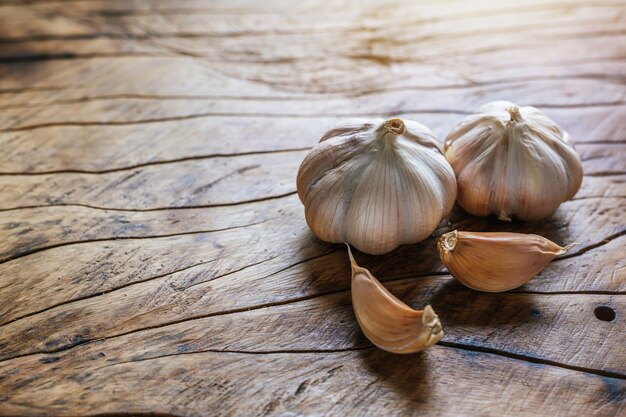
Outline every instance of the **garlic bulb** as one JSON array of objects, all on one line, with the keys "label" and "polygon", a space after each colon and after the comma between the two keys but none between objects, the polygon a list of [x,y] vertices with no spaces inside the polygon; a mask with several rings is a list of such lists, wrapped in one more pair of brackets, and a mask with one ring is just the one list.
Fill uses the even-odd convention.
[{"label": "garlic bulb", "polygon": [[474,114],[469,116],[448,135],[445,142],[445,155],[456,173],[458,185],[458,203],[469,213],[481,216],[496,214],[502,220],[510,220],[512,216],[529,221],[543,218],[554,212],[562,202],[572,198],[581,186],[583,174],[581,161],[568,134],[545,115],[533,107],[519,107],[508,101],[497,101],[486,104]]},{"label": "garlic bulb", "polygon": [[452,209],[456,194],[456,182],[453,171],[443,155],[435,135],[425,126],[417,122],[392,119],[388,120],[355,120],[329,131],[305,158],[300,167],[297,178],[298,194],[305,207],[305,216],[310,229],[322,240],[335,243],[348,242],[363,252],[371,254],[387,253],[402,244],[415,243],[428,237],[442,220]]},{"label": "garlic bulb", "polygon": [[429,305],[422,310],[414,310],[391,294],[368,270],[357,265],[348,246],[348,252],[352,268],[351,288],[353,309],[359,325],[364,334],[373,344],[382,349],[390,352],[403,354],[416,352],[436,344],[443,336],[441,324],[437,316]]},{"label": "garlic bulb", "polygon": [[553,242],[538,235],[500,232],[488,233],[453,231],[441,236],[438,243],[439,256],[452,275],[462,283],[472,289],[489,292],[499,292],[514,289],[524,284],[538,274],[557,256],[566,253],[573,245],[562,247]]}]

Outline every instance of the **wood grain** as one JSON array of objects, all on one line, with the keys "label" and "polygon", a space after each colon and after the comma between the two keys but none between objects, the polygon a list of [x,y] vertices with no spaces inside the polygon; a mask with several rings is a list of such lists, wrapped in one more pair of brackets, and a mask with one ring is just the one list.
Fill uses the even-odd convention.
[{"label": "wood grain", "polygon": [[[0,3],[0,416],[115,415],[211,416],[355,415],[612,416],[626,413],[626,334],[623,330],[626,311],[626,123],[626,17],[623,0],[495,2],[342,0],[321,5],[316,0],[257,2],[238,0],[135,0],[8,0]],[[430,303],[443,321],[444,341],[420,354],[397,357],[374,348],[357,328],[350,301],[349,266],[344,246],[321,242],[309,232],[295,189],[295,174],[305,154],[330,127],[348,117],[400,117],[424,122],[443,140],[455,125],[486,101],[503,99],[538,107],[572,135],[586,171],[581,190],[550,217],[532,224],[471,217],[457,207],[428,240],[377,257],[356,253],[358,263],[372,271],[391,292],[416,309]],[[453,230],[534,232],[561,244],[578,243],[522,288],[499,294],[478,293],[457,283],[441,264],[434,248],[438,235]]]},{"label": "wood grain", "polygon": [[[340,122],[340,117],[318,117],[304,118],[282,117],[210,117],[164,121],[154,123],[106,126],[52,126],[32,131],[0,133],[0,143],[4,151],[0,156],[3,172],[12,173],[72,171],[100,172],[110,170],[131,168],[139,165],[215,155],[233,155],[255,152],[268,152],[307,148],[313,146],[327,129]],[[626,130],[621,122],[626,115],[626,106],[605,106],[570,109],[545,109],[546,113],[558,123],[567,127],[578,145],[598,143],[623,143],[626,136]],[[426,123],[443,139],[451,127],[462,120],[465,115],[451,114],[419,113],[404,116]],[[132,142],[133,152],[128,152],[127,144]],[[169,105],[181,105],[175,100],[170,100]],[[64,158],[54,157],[57,152],[62,152]],[[289,105],[289,101],[284,101],[282,105]],[[51,146],[41,146],[48,142]]]}]

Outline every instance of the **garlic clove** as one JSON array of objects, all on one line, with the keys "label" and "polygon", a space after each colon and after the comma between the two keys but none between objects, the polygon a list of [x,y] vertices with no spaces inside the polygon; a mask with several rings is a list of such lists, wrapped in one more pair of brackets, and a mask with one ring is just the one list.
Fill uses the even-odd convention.
[{"label": "garlic clove", "polygon": [[458,202],[463,209],[472,214],[482,216],[494,214],[502,220],[510,220],[512,216],[529,221],[545,218],[554,212],[562,202],[571,199],[579,189],[583,178],[582,164],[568,133],[536,108],[530,106],[520,107],[508,101],[495,101],[483,106],[474,114],[467,117],[447,136],[444,148],[446,157],[455,171],[458,185]]},{"label": "garlic clove", "polygon": [[524,284],[542,271],[554,258],[567,252],[573,245],[562,247],[553,242],[538,235],[528,234],[496,232],[490,233],[468,232],[454,230],[441,236],[438,242],[438,250],[441,261],[455,278],[468,287],[476,290],[488,292],[501,292],[516,288]]},{"label": "garlic clove", "polygon": [[443,337],[443,333],[440,321],[430,305],[426,306],[423,310],[414,310],[393,295],[366,269],[359,266],[354,259],[349,245],[347,245],[352,269],[351,289],[353,309],[359,325],[366,337],[376,346],[386,351],[401,354],[413,353],[419,351],[435,344]]},{"label": "garlic clove", "polygon": [[298,171],[297,180],[298,195],[304,205],[306,221],[313,233],[324,241],[336,243],[346,242],[369,254],[381,254],[389,252],[402,244],[416,243],[430,236],[442,219],[450,213],[456,197],[456,180],[452,169],[441,150],[436,137],[429,129],[420,123],[395,118],[387,120],[378,119],[349,121],[329,131],[304,159]]}]

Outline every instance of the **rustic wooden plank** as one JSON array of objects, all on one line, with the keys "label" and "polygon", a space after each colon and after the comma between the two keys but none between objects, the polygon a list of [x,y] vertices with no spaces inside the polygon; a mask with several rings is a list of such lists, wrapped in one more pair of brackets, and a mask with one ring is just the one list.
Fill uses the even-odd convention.
[{"label": "rustic wooden plank", "polygon": [[[448,11],[438,19],[429,20],[421,14],[407,13],[395,17],[394,25],[388,25],[388,18],[374,17],[365,22],[357,16],[338,16],[333,13],[331,19],[323,18],[313,22],[305,16],[297,18],[274,15],[263,19],[238,16],[230,21],[223,16],[210,15],[136,16],[129,17],[111,16],[104,19],[99,15],[95,20],[89,16],[82,17],[82,27],[92,27],[91,33],[82,33],[70,26],[68,36],[59,35],[54,24],[48,37],[41,30],[49,24],[46,18],[36,22],[30,14],[20,29],[29,35],[0,39],[6,45],[0,53],[1,58],[48,54],[52,56],[66,54],[78,55],[159,52],[158,44],[168,45],[210,55],[212,50],[230,47],[234,50],[244,51],[260,43],[273,43],[296,44],[326,42],[328,34],[351,35],[345,39],[351,43],[366,38],[374,42],[382,38],[395,39],[396,43],[418,43],[432,46],[445,41],[448,48],[452,42],[474,47],[501,44],[502,40],[498,35],[505,35],[511,44],[521,41],[535,42],[539,39],[552,38],[580,37],[580,33],[595,34],[621,33],[623,24],[620,20],[620,9],[616,7],[580,6],[564,14],[542,8],[534,10],[498,13],[496,21],[492,13],[454,15]],[[463,24],[450,27],[450,21],[462,19]],[[408,24],[418,26],[409,34],[405,31]],[[594,19],[590,21],[587,16],[594,12]],[[13,18],[9,23],[18,24]]]},{"label": "rustic wooden plank", "polygon": [[[262,224],[241,229],[172,238],[88,243],[45,251],[1,265],[13,277],[23,263],[29,265],[28,276],[34,277],[41,295],[49,294],[31,303],[16,302],[2,313],[4,323],[43,309],[49,310],[3,326],[3,358],[20,353],[62,349],[85,341],[133,330],[192,318],[200,314],[218,314],[224,311],[240,310],[270,303],[282,303],[347,288],[349,275],[345,270],[345,254],[322,256],[333,248],[315,241],[301,220],[301,208],[293,196],[293,210],[284,210],[280,219],[274,225]],[[457,211],[452,217],[453,228],[471,224],[474,230],[514,230],[524,232],[539,232],[559,242],[581,241],[581,248],[572,254],[590,252],[588,256],[557,261],[548,268],[548,280],[538,279],[532,282],[530,291],[541,292],[544,284],[552,291],[581,290],[624,291],[626,276],[619,256],[610,264],[610,258],[599,258],[603,250],[593,252],[594,247],[603,246],[605,237],[610,242],[623,234],[623,209],[606,199],[586,199],[565,203],[552,221],[524,225],[504,223],[495,229],[492,221],[479,221]],[[442,270],[435,253],[434,238],[420,244],[406,246],[390,255],[370,258],[363,263],[386,282],[386,277],[429,273]],[[18,277],[0,292],[2,298],[13,300],[29,299],[34,281]],[[68,255],[94,266],[91,273],[82,266],[75,273],[63,274],[64,265],[75,268],[63,258]],[[255,250],[242,253],[237,241],[266,243]],[[173,247],[185,253],[185,259],[164,257],[157,252],[170,253]],[[56,270],[56,279],[50,280],[47,273],[33,274],[34,265],[41,265],[42,270]],[[115,284],[129,267],[146,275],[126,275],[128,281]],[[285,231],[293,231],[301,242],[294,247],[293,241],[284,239]],[[567,268],[583,271],[567,279],[559,278]],[[128,318],[114,326],[115,316]],[[589,234],[594,233],[598,240],[590,243]],[[594,259],[599,263],[588,269],[588,263]],[[80,300],[89,294],[101,296]],[[77,301],[70,303],[66,302],[68,295]],[[70,287],[59,292],[66,281]],[[101,305],[111,306],[103,312]],[[598,271],[612,274],[599,276]],[[302,262],[311,258],[315,262]],[[149,266],[156,262],[160,267]]]},{"label": "rustic wooden plank", "polygon": [[[272,84],[256,78],[249,80],[221,65],[216,66],[204,60],[186,57],[177,58],[131,57],[58,60],[0,65],[0,91],[17,91],[45,88],[52,97],[60,97],[65,91],[89,86],[88,90],[101,95],[116,93],[157,94],[202,94],[216,96],[240,96],[243,90],[247,96],[280,96],[309,93],[361,95],[365,93],[416,88],[420,90],[463,85],[508,83],[516,80],[521,82],[532,80],[585,78],[623,81],[623,69],[625,65],[619,60],[582,61],[570,60],[560,63],[554,55],[544,64],[530,63],[519,53],[517,57],[505,56],[488,58],[481,62],[480,56],[467,58],[468,62],[460,68],[456,62],[395,64],[393,68],[397,76],[391,80],[387,76],[389,71],[376,63],[363,60],[357,62],[351,61],[341,65],[342,72],[338,72],[331,85],[321,79],[295,87],[284,84]],[[379,77],[372,80],[342,80],[344,70],[378,73]],[[512,61],[511,66],[488,68],[493,60]],[[122,84],[111,81],[122,77],[129,81]],[[316,70],[308,64],[298,72]],[[263,64],[259,71],[268,72],[268,66]],[[303,85],[318,87],[303,89]]]},{"label": "rustic wooden plank", "polygon": [[[243,8],[222,7],[218,5],[186,1],[184,5],[161,2],[154,4],[142,4],[134,2],[131,9],[122,2],[102,2],[72,3],[72,17],[79,17],[84,26],[77,28],[67,24],[67,36],[95,33],[104,29],[122,29],[124,34],[162,33],[169,32],[174,35],[182,33],[198,33],[227,34],[248,33],[258,35],[266,33],[297,32],[310,32],[313,25],[325,31],[341,30],[354,32],[363,29],[373,30],[389,27],[388,21],[393,20],[398,26],[420,23],[419,27],[414,29],[416,33],[427,30],[431,33],[439,28],[454,32],[463,27],[476,31],[490,27],[514,26],[521,20],[536,22],[547,15],[561,26],[565,26],[569,20],[592,13],[600,19],[607,8],[616,9],[620,2],[594,2],[564,1],[557,4],[547,4],[537,1],[527,1],[523,4],[500,4],[496,6],[488,2],[474,2],[469,10],[464,2],[448,2],[444,11],[423,3],[395,5],[392,9],[383,3],[366,4],[361,1],[358,8],[346,6],[338,2],[321,8],[309,5],[278,5],[274,3],[252,13],[249,3]],[[13,17],[7,20],[6,36],[10,39],[22,39],[29,36],[63,36],[63,26],[51,24],[40,16],[64,17],[68,9],[61,4],[41,4],[33,6],[3,6],[3,12]],[[457,21],[462,21],[464,25],[450,25]],[[301,8],[298,13],[294,13],[295,6]],[[286,9],[290,11],[289,16],[282,12]]]},{"label": "rustic wooden plank", "polygon": [[[140,335],[141,329],[159,327],[169,323],[177,323],[160,330],[163,334],[194,334],[194,327],[211,331],[210,349],[262,351],[283,350],[336,350],[370,345],[363,339],[353,318],[349,291],[269,308],[264,304],[252,312],[226,313],[219,308],[229,296],[214,297],[212,286],[186,292],[193,287],[180,285],[169,291],[164,287],[145,289],[140,296],[130,287],[113,297],[94,297],[80,303],[80,308],[55,312],[47,312],[32,318],[4,325],[0,343],[3,359],[36,352],[58,352],[89,341],[125,334],[137,334],[138,339],[150,339],[150,335]],[[469,290],[448,277],[432,277],[388,282],[388,288],[412,304],[431,303],[438,313],[446,330],[445,342],[467,344],[547,360],[567,365],[619,373],[626,377],[626,352],[612,350],[626,343],[621,318],[626,307],[622,297],[601,295],[486,294]],[[594,308],[600,305],[608,306],[615,311],[618,318],[609,323],[594,318]],[[110,303],[114,306],[123,306],[117,311],[102,311],[100,305]],[[245,288],[240,288],[230,297],[245,296]],[[244,339],[238,338],[228,330],[247,335]],[[158,306],[164,298],[171,298],[166,305]],[[237,287],[237,283],[229,283],[231,291]],[[72,324],[67,323],[69,317],[73,317]],[[309,324],[298,327],[304,320]],[[190,311],[186,316],[180,310]],[[181,292],[180,297],[171,293]],[[344,264],[344,276],[348,274]]]},{"label": "rustic wooden plank", "polygon": [[[217,234],[208,232],[197,235],[148,240],[95,242],[65,248],[49,249],[0,266],[1,276],[12,277],[0,291],[0,299],[11,300],[28,299],[32,287],[37,286],[42,297],[28,303],[4,303],[3,322],[71,300],[111,290],[128,284],[163,275],[213,259],[209,255],[220,257],[229,254],[215,250],[214,242],[231,232]],[[81,207],[53,207],[17,211],[2,219],[3,257],[17,255],[74,242],[87,242],[91,239],[115,239],[121,237],[146,237],[206,230],[232,228],[273,220],[277,216],[279,225],[298,232],[303,241],[301,250],[306,251],[294,259],[305,259],[323,254],[328,246],[317,246],[300,218],[302,209],[296,196],[284,199],[218,209],[193,209],[146,212],[109,212]],[[550,221],[522,225],[503,223],[496,224],[501,230],[539,233],[560,243],[579,242],[580,246],[571,253],[578,253],[601,243],[604,239],[624,232],[619,220],[623,209],[614,204],[620,199],[601,199],[588,196],[565,204]],[[549,279],[531,282],[531,287],[536,290],[562,291],[585,290],[624,291],[620,250],[608,253],[597,247],[579,259],[565,260],[556,267],[550,266],[546,272]],[[375,272],[390,276],[433,273],[442,270],[434,251],[434,241],[430,240],[422,244],[404,247],[388,256],[374,258],[364,264]],[[292,250],[292,241],[283,239],[277,231],[264,238],[273,251],[257,258],[257,252],[249,252],[243,264],[249,265],[279,253]],[[452,223],[438,232],[442,233],[456,227],[490,231],[495,226],[491,220],[476,221],[456,209],[452,217]],[[286,280],[297,287],[284,293],[307,297],[313,289],[299,289],[298,268]],[[295,263],[292,255],[267,266],[277,270]],[[262,225],[248,231],[247,242],[261,241]],[[583,182],[601,196],[608,194],[600,182]],[[210,265],[213,275],[232,272],[239,259],[222,270]],[[417,264],[411,261],[416,250],[422,254],[416,257],[424,260]],[[618,186],[624,196],[624,182],[619,179]],[[76,265],[67,261],[67,257],[81,261]],[[49,271],[56,271],[52,281],[49,277]],[[612,182],[607,176],[596,180]],[[186,255],[169,258],[172,253]],[[313,252],[303,249],[311,244]],[[129,274],[126,268],[139,272]]]},{"label": "rustic wooden plank", "polygon": [[[294,248],[276,243],[272,251],[252,252],[229,262],[221,261],[216,263],[220,256],[231,255],[227,249],[216,250],[215,242],[222,247],[229,234],[205,235],[203,240],[191,236],[175,238],[83,244],[65,248],[52,249],[31,255],[27,258],[3,264],[0,268],[4,276],[12,277],[0,291],[1,299],[18,301],[28,299],[31,287],[38,286],[41,297],[28,303],[3,303],[2,323],[71,301],[111,291],[139,282],[155,280],[196,283],[236,271],[237,266],[266,262],[262,277],[285,269],[285,274],[278,274],[271,280],[255,284],[256,289],[264,288],[268,292],[255,295],[259,297],[243,303],[281,302],[294,298],[313,296],[318,293],[317,288],[301,282],[320,281],[330,290],[347,288],[348,280],[336,280],[343,256],[338,255],[310,263],[303,260],[321,257],[333,249],[329,245],[318,246],[317,242],[302,230],[302,247]],[[526,289],[536,291],[624,291],[623,263],[619,251],[611,252],[611,248],[618,249],[623,238],[617,237],[605,244],[598,242],[581,255],[553,263],[539,279],[532,281]],[[422,244],[403,247],[393,254],[383,258],[365,260],[365,264],[384,280],[404,276],[420,275],[442,271],[435,253],[433,239]],[[258,274],[235,274],[231,279],[243,282],[259,278]],[[258,229],[249,230],[251,242],[260,239]],[[68,256],[81,261],[78,265],[66,262]],[[289,256],[274,258],[284,251]],[[68,309],[82,308],[79,303]],[[175,271],[191,269],[179,275]],[[298,261],[307,264],[299,267]],[[238,245],[230,251],[238,251]],[[281,287],[278,295],[274,290]]]},{"label": "rustic wooden plank", "polygon": [[193,206],[235,204],[280,196],[295,192],[295,181],[293,177],[306,152],[299,151],[261,155],[246,155],[233,158],[222,157],[145,167],[132,170],[97,175],[83,174],[47,174],[40,176],[0,176],[0,208],[62,204],[81,204],[109,208],[134,209],[152,209],[166,207],[188,207]]},{"label": "rustic wooden plank", "polygon": [[[280,210],[294,213],[293,222],[302,222],[296,215],[301,209],[294,198],[287,200],[269,200],[254,204],[235,205],[229,208],[219,207],[180,209],[149,211],[105,210],[82,206],[56,206],[38,207],[16,210],[4,216],[0,216],[0,261],[13,257],[56,246],[95,240],[110,240],[124,238],[154,237],[190,233],[208,232],[253,225],[280,217]],[[577,199],[604,198],[626,198],[626,176],[615,177],[585,177],[584,185]],[[570,213],[580,209],[587,214],[598,211],[596,201],[572,205],[573,209],[568,208],[570,203],[550,222],[562,225],[564,218]],[[468,221],[461,216],[456,216],[455,223]],[[602,236],[593,236],[596,240]]]},{"label": "rustic wooden plank", "polygon": [[[618,415],[624,410],[620,398],[625,390],[623,381],[533,364],[518,363],[493,355],[463,351],[437,346],[422,354],[406,357],[395,356],[376,350],[330,353],[282,353],[259,355],[214,352],[196,353],[176,353],[177,341],[170,341],[170,347],[161,348],[162,356],[134,363],[121,363],[98,369],[113,353],[104,348],[102,359],[88,357],[63,368],[57,364],[25,363],[9,368],[3,383],[5,400],[0,409],[5,414],[37,414],[45,410],[52,415],[71,413],[167,413],[191,416],[263,415],[280,415],[308,410],[312,414],[379,414],[401,416],[415,413],[433,415],[459,415],[465,413],[488,416],[509,415],[531,416],[538,410],[561,415]],[[64,368],[68,377],[59,382],[54,375]],[[77,397],[67,397],[68,389],[77,392]],[[96,388],[104,385],[111,387],[107,393]],[[462,366],[463,378],[455,377]],[[563,399],[549,402],[545,397]],[[464,392],[463,399],[459,401],[458,392]],[[238,377],[245,368],[246,376]],[[25,375],[37,375],[29,380]],[[180,372],[191,368],[194,372]]]},{"label": "rustic wooden plank", "polygon": [[[201,58],[191,59],[184,54],[168,65],[173,66],[180,60],[182,68],[201,72],[203,76],[190,79],[187,83],[206,82],[209,74],[213,80],[219,80],[212,94],[221,94],[225,91],[232,91],[240,87],[238,91],[264,91],[279,90],[303,93],[352,93],[362,91],[364,86],[368,86],[366,91],[392,89],[401,89],[414,80],[420,80],[422,84],[441,84],[462,78],[475,80],[504,79],[515,79],[521,72],[528,77],[545,76],[546,72],[553,72],[551,67],[580,62],[615,60],[624,55],[623,42],[617,42],[613,39],[598,38],[589,41],[594,56],[580,56],[579,39],[555,41],[551,44],[542,43],[543,51],[529,47],[533,54],[513,50],[507,46],[491,51],[468,51],[467,61],[463,68],[457,68],[460,50],[447,51],[440,59],[429,60],[425,57],[399,58],[389,55],[359,55],[355,57],[326,57],[328,51],[322,51],[314,61],[308,62],[302,57],[276,56],[265,62],[226,62],[220,57],[215,58],[216,62]],[[158,62],[158,58],[140,57],[112,57],[108,55],[104,58],[80,59],[63,59],[59,61],[40,61],[34,66],[31,62],[3,65],[0,72],[4,81],[10,80],[13,88],[20,86],[64,86],[72,77],[71,73],[81,72],[79,79],[85,80],[84,73],[89,70],[89,79],[104,77],[110,81],[111,72],[120,72],[118,61],[130,61],[131,71],[141,73],[146,71],[145,62]],[[161,82],[157,70],[149,73],[154,82]],[[486,65],[492,65],[489,74],[482,69]],[[496,66],[492,62],[509,62],[504,66]],[[173,57],[162,57],[161,61],[172,61]],[[397,55],[403,56],[407,51],[398,51]],[[353,72],[353,77],[344,76],[349,71]],[[616,50],[607,51],[607,45]],[[424,63],[416,68],[415,62]],[[1,83],[0,88],[9,88]],[[388,72],[390,65],[394,70]],[[28,71],[24,71],[26,63]]]},{"label": "rustic wooden plank", "polygon": [[583,161],[586,175],[608,175],[622,172],[626,172],[626,144],[603,145],[593,144],[582,144],[577,146],[577,149]]},{"label": "rustic wooden plank", "polygon": [[[469,114],[486,102],[497,100],[502,94],[500,87],[479,86],[460,89],[455,88],[421,92],[419,103],[413,91],[398,91],[347,99],[309,100],[290,99],[285,110],[286,101],[276,100],[251,99],[243,100],[156,100],[124,99],[108,101],[91,101],[68,104],[49,105],[42,108],[9,108],[4,110],[0,116],[5,131],[31,129],[50,126],[77,125],[106,125],[144,123],[214,116],[258,116],[305,117],[318,116],[368,117],[428,113],[452,113]],[[559,89],[555,90],[553,81],[537,81],[510,85],[508,89],[509,99],[521,105],[534,105],[540,108],[555,108],[605,106],[622,112],[626,106],[626,85],[617,85],[597,80],[568,80],[559,82]],[[574,94],[580,91],[595,91],[601,99],[595,103]]]},{"label": "rustic wooden plank", "polygon": [[[52,127],[31,131],[0,133],[0,146],[4,150],[0,155],[0,166],[3,172],[45,172],[70,170],[99,171],[131,167],[136,165],[203,156],[298,149],[303,149],[314,145],[327,129],[340,121],[342,117],[316,117],[306,118],[280,117],[212,117],[123,126],[74,126]],[[626,115],[626,106],[605,106],[570,109],[545,109],[546,113],[570,132],[579,145],[579,152],[583,150],[580,146],[589,143],[621,142],[626,136],[626,128],[621,121]],[[460,114],[445,114],[421,113],[402,116],[415,119],[427,124],[442,139],[465,116]],[[96,147],[99,152],[91,152]]]},{"label": "rustic wooden plank", "polygon": [[[379,414],[402,415],[621,415],[626,395],[624,314],[626,286],[624,260],[626,93],[623,4],[619,1],[579,1],[506,3],[450,1],[442,8],[432,1],[394,4],[376,0],[355,4],[343,0],[321,7],[313,0],[252,3],[245,1],[47,1],[35,0],[30,4],[0,4],[0,275],[0,415],[90,415],[104,413],[149,413],[183,415]],[[548,219],[533,223],[506,223],[470,217],[457,208],[434,235],[456,228],[537,233],[563,244],[579,241],[579,245],[522,288],[503,294],[485,294],[466,289],[453,280],[438,261],[434,237],[379,257],[356,254],[399,297],[417,308],[431,302],[447,330],[442,344],[418,355],[396,358],[371,347],[354,322],[349,299],[349,271],[344,247],[319,242],[304,224],[293,177],[304,154],[330,125],[349,115],[399,115],[427,123],[442,137],[469,112],[488,100],[505,98],[538,106],[573,135],[587,175],[579,193]],[[613,320],[595,312],[599,306],[617,313]]]},{"label": "rustic wooden plank", "polygon": [[607,176],[584,177],[582,187],[573,199],[579,199],[599,197],[613,198],[616,197],[622,198],[626,197],[624,194],[623,189],[626,178],[621,175],[605,175]]},{"label": "rustic wooden plank", "polygon": [[[542,65],[526,65],[522,62],[513,67],[491,68],[486,69],[475,65],[468,65],[461,71],[450,63],[447,69],[441,68],[448,64],[418,63],[411,64],[412,71],[387,85],[373,88],[367,83],[356,85],[349,90],[335,91],[329,86],[322,92],[290,92],[283,89],[274,89],[260,83],[248,82],[244,90],[236,88],[246,81],[226,78],[217,68],[211,70],[211,63],[198,59],[181,57],[176,59],[149,57],[119,57],[114,60],[115,65],[110,65],[109,60],[100,58],[86,59],[39,61],[36,65],[21,63],[0,65],[0,97],[12,99],[6,105],[24,107],[24,105],[90,98],[122,98],[129,94],[133,97],[148,99],[169,98],[239,98],[243,97],[262,98],[302,98],[317,99],[354,97],[391,91],[404,90],[422,91],[443,88],[501,85],[504,90],[508,84],[539,80],[591,79],[623,84],[625,63],[618,60],[601,60],[597,62],[553,62]],[[142,77],[137,74],[144,68],[162,68],[157,77],[152,77],[151,72]],[[128,77],[133,83],[112,83],[109,77],[114,75]],[[185,74],[184,82],[177,76],[180,71]],[[90,83],[82,82],[87,71]],[[48,71],[33,70],[44,66]],[[10,76],[11,83],[1,83]],[[58,77],[61,71],[67,77]],[[29,66],[32,70],[24,71]]]},{"label": "rustic wooden plank", "polygon": [[271,200],[257,203],[233,206],[229,208],[201,208],[181,210],[147,211],[115,211],[95,209],[82,206],[62,206],[25,209],[0,217],[0,260],[10,257],[61,245],[98,240],[166,236],[226,230],[260,224],[274,218],[280,217],[281,203]]},{"label": "rustic wooden plank", "polygon": [[[155,165],[101,174],[65,173],[33,175],[0,175],[0,209],[7,209],[32,206],[77,204],[114,209],[155,209],[173,207],[192,207],[214,205],[237,204],[269,198],[274,198],[295,192],[295,174],[307,151],[288,152],[257,155],[242,155],[234,157],[217,157]],[[624,164],[620,157],[624,146],[616,145],[620,152],[615,159],[591,159],[582,162],[584,170],[599,173],[617,174],[624,172]]]}]

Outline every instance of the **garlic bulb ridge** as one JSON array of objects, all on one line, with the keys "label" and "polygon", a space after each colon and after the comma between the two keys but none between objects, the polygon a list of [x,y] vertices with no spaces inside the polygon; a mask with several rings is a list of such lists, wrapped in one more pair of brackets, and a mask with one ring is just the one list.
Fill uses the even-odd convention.
[{"label": "garlic bulb ridge", "polygon": [[575,150],[569,134],[534,107],[519,107],[510,102],[496,101],[485,105],[474,114],[469,116],[447,136],[445,143],[445,154],[456,174],[458,185],[458,203],[469,213],[481,216],[494,214],[503,220],[510,220],[512,216],[529,221],[543,218],[554,212],[562,202],[572,198],[580,187],[583,175],[581,161]]},{"label": "garlic bulb ridge", "polygon": [[423,125],[412,121],[398,119],[353,120],[328,132],[302,162],[297,177],[297,192],[305,208],[305,216],[310,229],[322,240],[335,243],[347,242],[364,252],[371,254],[387,253],[402,244],[415,243],[428,237],[443,218],[451,211],[456,195],[456,182],[454,173],[443,155],[435,135]]}]

